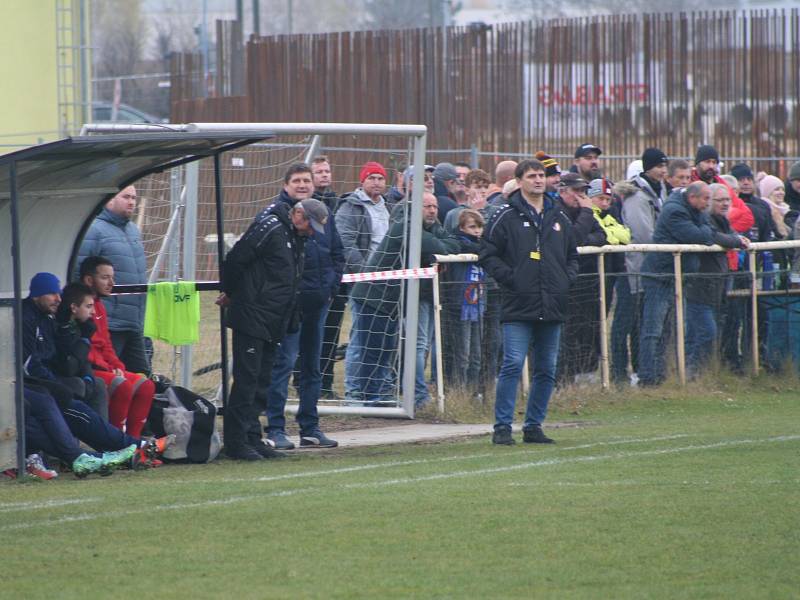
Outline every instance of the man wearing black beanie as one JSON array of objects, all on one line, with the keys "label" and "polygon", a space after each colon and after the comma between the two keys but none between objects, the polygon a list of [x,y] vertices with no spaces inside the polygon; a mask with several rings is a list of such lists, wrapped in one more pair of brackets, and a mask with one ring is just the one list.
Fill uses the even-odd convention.
[{"label": "man wearing black beanie", "polygon": [[708,184],[714,183],[717,175],[717,167],[719,163],[719,155],[715,147],[710,145],[700,145],[697,149],[695,159],[695,169],[698,179]]},{"label": "man wearing black beanie", "polygon": [[[691,175],[691,182],[702,181],[708,184],[717,183],[730,187],[717,173],[717,169],[719,162],[719,154],[714,146],[708,145],[700,145],[697,149],[695,159],[695,165]],[[743,234],[748,233],[755,221],[752,211],[744,203],[732,189],[731,192],[731,206],[728,219],[735,232]],[[731,264],[732,270],[736,270],[735,264]]]}]

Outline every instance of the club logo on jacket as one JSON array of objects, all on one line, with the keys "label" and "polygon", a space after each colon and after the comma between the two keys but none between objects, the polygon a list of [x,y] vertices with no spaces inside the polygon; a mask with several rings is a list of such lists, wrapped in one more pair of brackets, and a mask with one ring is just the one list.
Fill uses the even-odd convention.
[{"label": "club logo on jacket", "polygon": [[554,231],[559,232],[561,229],[560,225],[557,221],[555,224],[554,222],[553,229]]}]

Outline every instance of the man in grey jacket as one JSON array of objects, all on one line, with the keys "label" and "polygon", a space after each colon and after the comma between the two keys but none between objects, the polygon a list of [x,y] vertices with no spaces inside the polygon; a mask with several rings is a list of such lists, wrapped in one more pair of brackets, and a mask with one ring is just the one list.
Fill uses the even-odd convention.
[{"label": "man in grey jacket", "polygon": [[[367,162],[362,168],[359,175],[361,186],[350,194],[342,198],[335,216],[335,224],[340,236],[345,256],[345,273],[358,273],[362,271],[371,252],[375,251],[389,230],[389,213],[384,196],[386,189],[386,169],[378,162]],[[355,401],[355,382],[358,366],[362,360],[365,333],[354,326],[351,330],[345,360],[345,399]],[[351,298],[349,302],[352,324],[357,323],[360,305]]]},{"label": "man in grey jacket", "polygon": [[[92,256],[102,256],[113,262],[116,284],[140,284],[148,282],[146,260],[139,227],[131,220],[137,204],[137,196],[135,186],[126,187],[110,200],[91,225],[79,249],[76,271],[85,258]],[[111,297],[105,305],[108,315],[108,323],[114,350],[130,372],[150,374],[150,365],[145,349],[143,331],[145,304],[146,298],[143,293]]]}]

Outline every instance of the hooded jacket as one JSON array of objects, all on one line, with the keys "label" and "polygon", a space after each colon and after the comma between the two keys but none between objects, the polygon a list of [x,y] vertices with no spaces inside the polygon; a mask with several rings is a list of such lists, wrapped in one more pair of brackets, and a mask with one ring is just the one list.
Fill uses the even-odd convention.
[{"label": "hooded jacket", "polygon": [[340,237],[344,252],[345,262],[344,273],[356,273],[361,272],[369,256],[372,237],[372,220],[366,205],[373,202],[360,187],[352,193],[341,198],[340,203],[335,215],[335,225]]},{"label": "hooded jacket", "polygon": [[56,376],[51,364],[56,354],[56,321],[52,315],[44,313],[37,307],[32,298],[28,297],[22,300],[23,348],[23,364],[25,375],[44,380],[55,380]]},{"label": "hooded jacket", "polygon": [[[637,244],[652,243],[657,219],[666,201],[665,186],[662,185],[661,194],[657,194],[647,180],[640,175],[633,178],[629,184],[622,182],[616,186],[617,192],[623,195],[622,210],[622,219],[631,232],[631,244]],[[645,254],[629,252],[624,254],[626,270],[632,274],[629,278],[631,293],[638,293],[642,291],[640,278],[637,274],[641,272]]]},{"label": "hooded jacket", "polygon": [[[605,232],[595,217],[591,208],[567,206],[560,196],[556,202],[571,221],[573,225],[576,246],[602,246],[607,244],[607,238]],[[586,255],[579,258],[579,273],[584,274],[597,273],[597,255]]]},{"label": "hooded jacket", "polygon": [[[540,224],[518,189],[509,197],[507,205],[500,208],[494,213],[487,224],[480,245],[480,264],[498,283],[502,291],[502,321],[547,321],[564,322],[570,287],[578,276],[578,256],[576,244],[575,227],[559,203],[546,196]],[[588,209],[590,220],[599,227]]]},{"label": "hooded jacket", "polygon": [[[111,261],[114,267],[115,284],[142,284],[148,281],[146,260],[140,232],[135,223],[104,208],[91,225],[79,249],[76,268],[89,256],[102,256]],[[129,294],[109,297],[106,303],[109,329],[113,331],[139,331],[143,329],[146,294]]]},{"label": "hooded jacket", "polygon": [[275,202],[260,212],[244,234],[226,256],[222,267],[221,289],[231,299],[226,315],[226,325],[232,329],[256,338],[275,343],[282,341],[296,309],[298,291],[303,272],[303,239],[296,232],[289,217],[290,207],[286,202]]},{"label": "hooded jacket", "polygon": [[455,200],[450,194],[443,180],[435,177],[434,180],[434,194],[437,198],[438,204],[438,219],[440,223],[444,224],[447,215],[452,209],[456,208],[457,204]]}]

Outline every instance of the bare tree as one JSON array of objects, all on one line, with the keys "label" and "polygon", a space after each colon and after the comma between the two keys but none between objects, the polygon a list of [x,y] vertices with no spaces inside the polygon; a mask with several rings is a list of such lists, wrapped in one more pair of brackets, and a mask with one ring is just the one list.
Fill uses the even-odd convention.
[{"label": "bare tree", "polygon": [[102,2],[92,2],[93,38],[95,71],[98,76],[110,76],[134,73],[138,62],[142,59],[148,36],[148,28],[141,11],[140,0],[106,0]]}]

